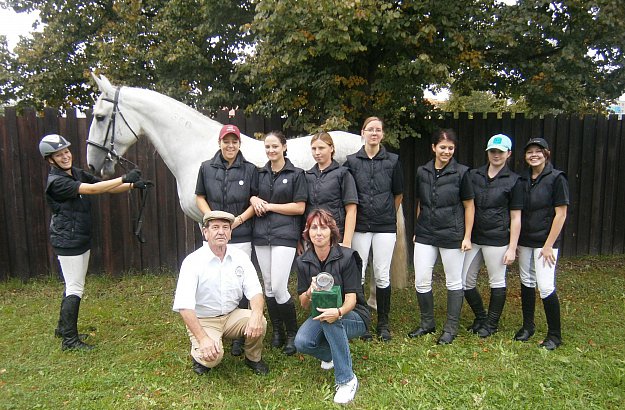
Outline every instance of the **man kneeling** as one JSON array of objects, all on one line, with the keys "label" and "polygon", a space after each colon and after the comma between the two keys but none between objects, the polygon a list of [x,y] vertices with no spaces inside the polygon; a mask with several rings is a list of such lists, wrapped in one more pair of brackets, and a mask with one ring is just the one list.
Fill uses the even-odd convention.
[{"label": "man kneeling", "polygon": [[[210,211],[204,215],[202,233],[206,241],[202,247],[187,256],[182,263],[178,280],[173,310],[180,313],[187,328],[191,343],[191,354],[193,361],[193,370],[198,374],[205,374],[220,363],[223,357],[223,345],[222,338],[233,339],[245,336],[245,364],[258,374],[268,374],[269,368],[261,359],[263,339],[266,331],[267,322],[263,315],[264,303],[261,286],[256,271],[249,258],[243,251],[228,245],[231,235],[231,225],[234,221],[234,215],[221,211]],[[239,309],[238,304],[244,294],[250,301],[251,309]]]}]

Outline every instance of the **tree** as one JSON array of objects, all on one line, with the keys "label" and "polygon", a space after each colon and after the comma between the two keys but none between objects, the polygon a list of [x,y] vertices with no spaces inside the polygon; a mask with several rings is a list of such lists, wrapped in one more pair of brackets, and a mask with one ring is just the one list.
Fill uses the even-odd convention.
[{"label": "tree", "polygon": [[452,75],[455,80],[451,89],[464,95],[473,90],[489,90],[498,95],[517,99],[524,97],[531,111],[538,113],[558,111],[574,112],[597,111],[622,94],[625,83],[625,9],[621,0],[606,0],[588,1],[578,0],[542,1],[519,0],[516,5],[497,7],[492,18],[493,23],[483,36],[477,37],[472,49],[473,58],[463,62],[462,68]]},{"label": "tree", "polygon": [[242,0],[227,2],[204,0],[2,0],[16,10],[39,10],[45,29],[31,40],[22,40],[13,54],[0,46],[0,85],[5,103],[10,93],[24,105],[85,108],[91,104],[90,70],[103,72],[117,83],[153,88],[198,108],[213,111],[226,107],[241,107],[264,114],[287,115],[289,127],[308,132],[323,129],[357,129],[365,116],[378,115],[385,119],[390,142],[423,132],[434,108],[423,99],[423,90],[450,87],[454,95],[469,95],[473,91],[489,91],[499,99],[525,101],[532,113],[596,111],[620,95],[625,87],[625,8],[620,0],[565,0],[555,1],[521,0],[510,6],[498,0]]},{"label": "tree", "polygon": [[0,93],[3,97],[1,102],[9,102],[15,99],[15,92],[17,87],[14,83],[12,72],[14,71],[13,62],[14,64],[14,56],[8,49],[6,38],[4,35],[0,35]]},{"label": "tree", "polygon": [[288,117],[287,126],[310,132],[319,129],[357,129],[363,119],[370,115],[381,115],[392,132],[386,135],[392,141],[417,134],[420,123],[433,108],[423,98],[423,89],[448,84],[450,72],[459,70],[461,55],[470,44],[474,22],[464,16],[482,16],[491,2],[439,0],[435,2],[412,1],[320,0],[266,0],[258,2],[254,20],[250,28],[257,37],[256,51],[248,64],[248,77],[258,99],[250,108],[263,114],[278,113]]},{"label": "tree", "polygon": [[252,20],[253,12],[250,1],[219,2],[195,0],[96,0],[6,0],[17,11],[39,10],[41,22],[46,24],[42,33],[33,33],[34,38],[21,41],[16,48],[17,60],[15,80],[21,87],[18,95],[21,105],[63,107],[77,106],[83,108],[91,105],[90,71],[96,70],[104,73],[115,82],[155,89],[194,106],[214,111],[224,107],[247,105],[250,94],[246,83],[235,75],[238,61],[251,42],[249,33],[241,31],[239,27]]}]

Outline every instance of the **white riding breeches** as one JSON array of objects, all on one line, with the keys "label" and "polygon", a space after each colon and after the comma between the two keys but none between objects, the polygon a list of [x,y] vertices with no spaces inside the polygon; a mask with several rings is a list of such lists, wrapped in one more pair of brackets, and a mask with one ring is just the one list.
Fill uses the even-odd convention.
[{"label": "white riding breeches", "polygon": [[288,290],[288,283],[293,261],[296,253],[296,248],[283,246],[255,246],[256,255],[262,275],[263,279],[265,294],[268,297],[274,297],[279,305],[287,302],[291,297]]},{"label": "white riding breeches", "polygon": [[368,263],[369,250],[372,248],[373,256],[372,260],[373,266],[373,277],[378,288],[387,288],[390,284],[390,268],[396,240],[396,233],[354,232],[351,245],[352,249],[356,250],[361,258],[363,263],[362,270],[362,285],[365,281],[365,274]]},{"label": "white riding breeches", "polygon": [[463,252],[459,249],[453,249],[441,248],[416,242],[414,248],[415,287],[418,293],[426,293],[432,290],[432,276],[433,268],[439,253],[441,257],[446,279],[446,288],[449,290],[462,290],[462,272],[464,257]]},{"label": "white riding breeches", "polygon": [[519,246],[519,267],[521,283],[525,286],[531,288],[538,287],[541,299],[548,297],[555,289],[555,281],[556,277],[555,272],[558,254],[558,249],[553,249],[555,260],[554,266],[549,266],[543,259],[539,257],[542,248],[532,248]]},{"label": "white riding breeches", "polygon": [[490,288],[501,288],[506,287],[506,271],[507,267],[503,262],[504,256],[508,249],[508,245],[500,247],[474,244],[473,242],[471,250],[465,253],[463,272],[462,277],[464,289],[471,289],[476,287],[477,281],[478,273],[482,265],[485,264],[487,269]]},{"label": "white riding breeches", "polygon": [[81,298],[84,292],[85,281],[90,255],[90,250],[88,250],[81,255],[69,256],[58,256],[65,284],[65,296],[75,295]]}]

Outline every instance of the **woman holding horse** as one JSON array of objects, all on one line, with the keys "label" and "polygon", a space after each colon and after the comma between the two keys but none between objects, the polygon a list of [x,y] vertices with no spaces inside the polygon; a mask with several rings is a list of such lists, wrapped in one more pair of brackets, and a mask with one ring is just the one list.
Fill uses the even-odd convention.
[{"label": "woman holding horse", "polygon": [[521,181],[525,194],[521,220],[521,231],[519,239],[519,266],[521,282],[521,295],[523,318],[523,324],[513,338],[518,341],[527,341],[535,332],[534,316],[535,308],[535,290],[537,286],[542,300],[548,327],[547,334],[540,346],[548,350],[554,350],[562,343],[559,300],[556,291],[556,264],[560,242],[560,235],[566,219],[569,200],[569,191],[566,176],[562,171],[556,170],[550,162],[550,153],[547,141],[542,138],[531,138],[525,146],[525,160],[529,167],[521,175]]},{"label": "woman holding horse", "polygon": [[297,330],[297,321],[295,305],[288,290],[288,281],[301,230],[301,216],[304,212],[308,195],[306,180],[303,170],[294,166],[287,157],[287,142],[283,132],[275,131],[266,135],[264,142],[266,155],[269,160],[263,168],[259,169],[258,196],[253,196],[250,200],[256,215],[253,232],[253,242],[263,279],[268,312],[273,329],[272,346],[278,348],[284,345],[283,354],[292,355],[296,352],[294,341]]},{"label": "woman holding horse", "polygon": [[352,239],[355,229],[358,200],[358,193],[354,179],[348,169],[340,165],[334,158],[335,149],[332,137],[326,132],[320,132],[311,138],[311,151],[316,164],[305,173],[308,185],[308,202],[306,208],[306,216],[314,209],[319,208],[329,211],[332,215],[338,227],[340,236],[339,240],[343,246],[351,247]]},{"label": "woman holding horse", "polygon": [[339,244],[340,234],[336,223],[330,212],[322,209],[315,209],[310,212],[307,218],[303,236],[308,245],[306,252],[297,258],[298,281],[297,288],[301,305],[304,309],[311,309],[312,293],[317,290],[315,279],[320,272],[328,272],[333,278],[334,286],[340,286],[341,304],[335,308],[320,308],[304,322],[297,333],[295,343],[298,352],[311,355],[320,360],[322,369],[327,370],[334,368],[334,376],[337,387],[334,399],[336,403],[344,404],[353,400],[358,387],[358,380],[352,369],[352,363],[349,345],[349,339],[360,337],[364,334],[370,324],[370,315],[362,292],[361,279],[361,260],[357,252]]},{"label": "woman holding horse", "polygon": [[432,276],[433,268],[439,254],[444,268],[447,291],[447,319],[437,343],[443,345],[452,343],[456,336],[463,300],[462,275],[464,252],[471,250],[471,233],[474,216],[474,194],[467,166],[458,164],[453,157],[457,143],[456,133],[450,129],[444,129],[433,133],[432,148],[435,158],[417,169],[415,193],[417,197],[417,214],[414,241],[415,284],[421,316],[420,327],[409,333],[409,337],[418,337],[435,332],[434,303],[432,288]]},{"label": "woman holding horse", "polygon": [[403,174],[398,155],[388,152],[381,143],[384,137],[383,121],[377,117],[369,117],[364,122],[361,133],[365,143],[359,151],[347,157],[345,165],[350,171],[355,180],[359,198],[355,230],[351,245],[359,254],[363,262],[362,277],[361,281],[364,286],[366,268],[371,248],[373,253],[373,273],[376,284],[376,299],[378,320],[376,328],[378,336],[383,341],[392,340],[389,328],[389,315],[391,302],[390,267],[396,240],[397,222],[397,212],[403,197]]},{"label": "woman holding horse", "polygon": [[[219,149],[211,159],[203,162],[199,169],[195,193],[196,197],[196,203],[202,214],[215,210],[226,211],[236,216],[232,228],[231,244],[247,253],[251,259],[252,249],[252,219],[255,211],[250,203],[250,198],[258,193],[258,174],[256,166],[245,159],[240,151],[241,138],[239,128],[233,125],[224,125],[220,131],[218,141]],[[243,352],[244,339],[234,339],[232,346],[232,354],[239,357]],[[239,305],[242,308],[248,308],[249,301],[244,298]]]},{"label": "woman holding horse", "polygon": [[65,285],[65,291],[62,300],[58,325],[54,335],[62,337],[62,350],[72,349],[89,350],[94,347],[81,341],[86,336],[78,334],[77,323],[81,299],[83,294],[91,247],[91,231],[90,196],[105,193],[117,193],[126,192],[133,188],[146,188],[145,183],[140,180],[141,171],[135,168],[122,177],[104,181],[85,171],[73,166],[73,157],[69,148],[71,144],[62,136],[55,134],[43,136],[39,144],[39,149],[42,156],[50,166],[46,187],[46,200],[51,210],[50,237],[51,243],[60,263]]},{"label": "woman holding horse", "polygon": [[[484,338],[497,332],[499,320],[506,300],[506,267],[515,260],[519,235],[521,227],[521,211],[523,207],[523,192],[518,175],[508,168],[507,161],[511,155],[512,141],[506,135],[498,134],[490,138],[486,148],[489,163],[481,167],[470,171],[470,177],[475,191],[475,221],[472,232],[472,249],[465,253],[463,275],[464,297],[475,315],[473,323],[468,330]],[[487,266],[490,288],[490,301],[487,315],[481,297],[476,287],[478,273],[483,263]]]}]

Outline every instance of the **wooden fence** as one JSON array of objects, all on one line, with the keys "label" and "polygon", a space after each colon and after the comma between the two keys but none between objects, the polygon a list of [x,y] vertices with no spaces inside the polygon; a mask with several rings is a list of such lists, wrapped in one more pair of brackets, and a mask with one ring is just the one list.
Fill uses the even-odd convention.
[{"label": "wooden fence", "polygon": [[[625,129],[618,117],[562,115],[554,117],[528,118],[517,114],[513,119],[508,113],[499,118],[496,114],[472,115],[461,113],[456,117],[449,115],[433,121],[442,126],[455,129],[460,137],[457,159],[466,165],[479,166],[485,162],[484,147],[489,136],[504,132],[514,140],[513,168],[520,170],[523,166],[523,144],[532,136],[543,136],[551,143],[553,164],[568,174],[572,201],[564,234],[563,255],[606,254],[623,253],[625,240],[625,213],[618,211],[619,205],[625,203],[625,186],[617,182],[625,179]],[[61,118],[55,110],[46,110],[43,116],[37,116],[33,110],[27,110],[19,117],[14,109],[6,108],[4,117],[0,117],[0,188],[2,192],[0,203],[0,279],[17,278],[24,280],[40,275],[58,271],[58,264],[48,242],[49,213],[43,193],[48,169],[38,151],[38,140],[47,133],[60,133],[69,139],[73,146],[74,161],[77,166],[86,167],[86,142],[91,117],[79,118],[71,114]],[[139,193],[94,196],[94,232],[90,271],[116,273],[132,270],[153,269],[178,269],[183,258],[197,246],[200,237],[197,225],[183,215],[178,203],[175,180],[149,142],[142,140],[127,154],[158,187],[150,191],[144,215],[143,232],[147,242],[141,245],[133,235],[133,225],[138,209]],[[411,236],[414,219],[414,175],[417,167],[432,158],[428,135],[420,139],[403,140],[398,151],[404,168],[405,184],[404,205],[407,235]],[[237,124],[247,136],[279,128],[281,123],[277,118],[268,119],[239,113],[232,119],[224,112],[216,120]]]}]

